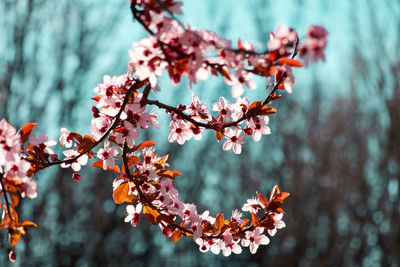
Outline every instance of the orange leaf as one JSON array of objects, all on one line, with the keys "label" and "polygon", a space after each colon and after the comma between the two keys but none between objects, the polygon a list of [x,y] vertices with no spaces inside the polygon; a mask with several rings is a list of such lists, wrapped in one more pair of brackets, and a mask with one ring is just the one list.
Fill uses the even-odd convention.
[{"label": "orange leaf", "polygon": [[37,124],[38,123],[27,123],[22,127],[18,133],[20,136],[21,140],[21,144],[24,144],[28,139],[31,133]]},{"label": "orange leaf", "polygon": [[143,149],[143,148],[156,145],[156,143],[154,141],[150,140],[149,141],[145,141],[138,145],[135,149],[136,150]]},{"label": "orange leaf", "polygon": [[219,143],[221,141],[224,135],[223,135],[222,131],[216,131],[216,137]]},{"label": "orange leaf", "polygon": [[[100,160],[95,162],[91,165],[94,167],[100,168],[103,169],[103,160]],[[113,168],[107,168],[108,171],[112,171],[118,174],[120,174],[121,173],[119,167],[116,165],[115,164]]]},{"label": "orange leaf", "polygon": [[175,176],[177,175],[181,175],[181,174],[178,170],[174,170],[172,171]]},{"label": "orange leaf", "polygon": [[100,160],[95,162],[91,165],[94,167],[100,168],[103,169],[103,160]]},{"label": "orange leaf", "polygon": [[252,212],[251,215],[251,225],[254,225],[258,223],[259,221],[259,217],[257,216],[258,215]]},{"label": "orange leaf", "polygon": [[135,156],[131,156],[133,157],[130,157],[134,164],[137,165],[139,164],[139,157]]},{"label": "orange leaf", "polygon": [[285,58],[280,58],[277,62],[277,64],[281,65],[285,64],[295,67],[302,67],[303,65],[301,61],[294,59],[283,57]]},{"label": "orange leaf", "polygon": [[284,84],[280,83],[277,88],[283,90],[285,90],[285,88]]},{"label": "orange leaf", "polygon": [[91,99],[96,101],[97,103],[101,98],[101,96],[94,96],[96,97],[92,97]]},{"label": "orange leaf", "polygon": [[221,231],[222,226],[223,228],[224,222],[224,214],[221,214],[221,213],[217,215],[214,226],[215,226],[215,228],[219,231]]},{"label": "orange leaf", "polygon": [[238,49],[244,49],[243,45],[242,44],[240,37],[238,40]]},{"label": "orange leaf", "polygon": [[79,142],[78,147],[78,152],[81,153],[87,152],[89,150],[93,148],[96,141],[90,136],[89,135],[85,135],[81,141]]},{"label": "orange leaf", "polygon": [[161,215],[158,210],[150,206],[144,206],[143,213],[146,219],[152,224],[157,225],[159,223],[160,215]]},{"label": "orange leaf", "polygon": [[164,166],[164,165],[168,159],[169,155],[166,155],[162,157],[158,160],[157,164],[159,164],[163,166]]},{"label": "orange leaf", "polygon": [[23,228],[28,227],[37,227],[37,224],[33,223],[35,222],[29,221],[25,221],[21,223],[21,226],[25,227]]},{"label": "orange leaf", "polygon": [[129,194],[129,186],[128,182],[123,182],[114,190],[113,195],[114,202],[117,204],[121,204],[125,202],[129,197],[128,192]]},{"label": "orange leaf", "polygon": [[19,242],[21,235],[18,231],[13,232],[10,236],[10,244],[12,248]]},{"label": "orange leaf", "polygon": [[176,229],[171,236],[171,238],[173,242],[177,242],[183,235],[182,231],[178,229]]},{"label": "orange leaf", "polygon": [[17,193],[15,192],[8,192],[12,202],[14,205],[14,206],[18,206],[19,202],[19,197]]},{"label": "orange leaf", "polygon": [[167,178],[174,179],[175,179],[175,175],[174,175],[173,171],[167,170],[164,171],[159,174],[161,177]]}]

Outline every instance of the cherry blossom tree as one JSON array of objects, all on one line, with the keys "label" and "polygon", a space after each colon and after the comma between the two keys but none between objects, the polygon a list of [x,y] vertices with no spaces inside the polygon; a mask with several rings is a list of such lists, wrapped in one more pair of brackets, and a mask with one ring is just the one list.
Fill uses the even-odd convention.
[{"label": "cherry blossom tree", "polygon": [[[269,117],[277,111],[271,104],[284,96],[283,91],[291,93],[295,82],[292,68],[308,65],[310,61],[323,60],[328,34],[324,28],[319,26],[310,26],[302,42],[294,29],[281,25],[272,33],[264,51],[256,51],[253,44],[239,39],[236,46],[230,41],[209,30],[197,30],[188,25],[184,26],[174,15],[182,13],[181,9],[182,3],[171,0],[132,0],[130,7],[134,19],[140,23],[149,36],[133,44],[133,49],[129,51],[130,59],[127,72],[119,76],[104,76],[103,81],[94,90],[90,135],[82,135],[61,127],[59,145],[68,149],[63,151],[64,158],[60,158],[52,149],[57,143],[42,132],[36,138],[32,133],[37,123],[27,123],[18,131],[4,119],[0,121],[0,181],[4,204],[0,228],[8,232],[11,251],[8,256],[12,262],[16,259],[14,247],[31,227],[38,227],[33,221],[20,221],[15,208],[22,197],[35,198],[37,185],[35,179],[40,171],[55,165],[71,169],[73,181],[81,180],[80,169],[92,160],[92,166],[114,173],[116,177],[113,183],[113,199],[116,204],[127,204],[124,221],[135,227],[144,217],[149,223],[160,226],[162,234],[176,242],[183,236],[192,237],[202,253],[208,251],[226,256],[242,253],[242,247],[249,247],[251,253],[255,253],[260,245],[267,245],[272,237],[278,229],[284,228],[282,204],[289,193],[281,192],[278,186],[273,187],[269,196],[259,192],[244,204],[241,210],[249,216],[244,219],[242,213],[235,209],[230,218],[221,213],[212,217],[208,211],[200,212],[195,204],[183,202],[173,182],[181,173],[168,167],[169,155],[161,156],[156,154],[154,141],[142,139],[143,131],[159,127],[157,114],[151,107],[163,110],[171,117],[168,140],[183,145],[191,139],[201,140],[203,131],[214,131],[218,142],[223,141],[222,149],[239,155],[246,146],[245,141],[251,139],[257,142],[264,135],[270,134]],[[161,89],[157,80],[167,71],[171,82],[178,85],[185,75],[190,86],[199,80],[206,81],[210,75],[220,76],[230,89],[233,102],[221,96],[209,111],[209,105],[201,102],[201,97],[193,94],[192,103],[183,103],[174,108],[156,97]],[[255,75],[264,78],[265,98],[251,102],[245,94],[247,89],[256,90]],[[298,55],[303,61],[296,59]]]}]

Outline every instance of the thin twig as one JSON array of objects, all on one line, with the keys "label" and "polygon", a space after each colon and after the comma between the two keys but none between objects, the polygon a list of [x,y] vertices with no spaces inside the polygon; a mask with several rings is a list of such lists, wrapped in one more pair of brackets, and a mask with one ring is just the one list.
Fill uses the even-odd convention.
[{"label": "thin twig", "polygon": [[2,188],[3,194],[6,204],[8,214],[12,222],[13,220],[13,219],[11,215],[10,204],[8,198],[7,193],[5,189],[4,182],[3,184],[4,175],[5,174],[1,173],[0,182]]}]

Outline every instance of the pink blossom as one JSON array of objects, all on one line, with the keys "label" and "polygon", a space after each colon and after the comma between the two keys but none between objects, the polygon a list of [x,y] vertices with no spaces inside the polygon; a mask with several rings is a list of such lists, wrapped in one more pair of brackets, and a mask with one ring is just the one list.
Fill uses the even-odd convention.
[{"label": "pink blossom", "polygon": [[328,33],[324,27],[312,25],[308,27],[307,34],[307,40],[299,46],[299,51],[300,57],[304,59],[305,66],[308,66],[310,60],[313,61],[317,61],[320,59],[324,61],[325,59],[324,51],[327,45],[327,41]]},{"label": "pink blossom", "polygon": [[137,129],[131,123],[127,121],[124,121],[124,126],[123,131],[118,133],[116,137],[116,141],[118,144],[122,144],[125,140],[129,148],[133,148],[133,147],[135,144],[135,138],[136,140],[139,136],[139,133]]},{"label": "pink blossom", "polygon": [[129,63],[130,68],[139,78],[141,80],[149,79],[151,86],[154,87],[157,85],[157,77],[162,75],[162,72],[168,64],[164,59],[164,55],[162,51],[159,47],[155,36],[151,36],[151,37],[143,39],[139,42],[133,43],[133,50],[130,50],[129,52],[131,60]]},{"label": "pink blossom", "polygon": [[235,130],[230,129],[232,128],[227,128],[224,133],[224,135],[227,140],[224,144],[223,146],[223,150],[228,150],[233,149],[234,154],[240,154],[242,149],[241,147],[244,141],[245,136],[242,131],[239,127],[236,127]]},{"label": "pink blossom", "polygon": [[104,142],[104,148],[99,149],[99,150],[97,153],[97,157],[103,160],[103,168],[104,170],[111,169],[114,167],[114,157],[116,157],[117,156],[119,152],[119,148],[116,146],[114,146],[110,147],[110,143],[107,138]]},{"label": "pink blossom", "polygon": [[19,156],[12,161],[6,161],[4,166],[6,167],[4,169],[7,174],[7,176],[11,177],[14,179],[20,179],[27,178],[27,173],[29,170],[31,165],[28,161],[24,160]]},{"label": "pink blossom", "polygon": [[[148,124],[150,123],[154,125],[152,116],[156,116],[153,114],[145,113],[145,106],[142,107],[139,103],[133,103],[135,104],[131,104],[127,105],[125,111],[129,119],[133,119],[136,123],[136,127],[138,128],[145,129],[149,127]],[[156,127],[157,129],[158,123]]]},{"label": "pink blossom", "polygon": [[256,198],[252,198],[254,199],[249,199],[248,198],[247,203],[244,204],[242,208],[243,211],[247,211],[253,213],[257,213],[259,208],[264,208],[264,205]]},{"label": "pink blossom", "polygon": [[270,128],[267,126],[269,121],[269,117],[267,116],[262,116],[260,117],[252,118],[249,120],[249,124],[247,129],[251,129],[251,134],[254,141],[257,142],[260,140],[262,135],[266,135],[271,133]]},{"label": "pink blossom", "polygon": [[212,106],[212,110],[214,111],[218,111],[223,118],[232,118],[231,115],[232,115],[231,106],[227,100],[223,97],[220,97],[218,102],[214,103]]},{"label": "pink blossom", "polygon": [[199,97],[192,94],[192,102],[190,106],[188,108],[190,111],[190,115],[194,117],[194,118],[201,119],[208,121],[212,118],[211,117],[208,111],[208,107],[206,104],[202,104]]},{"label": "pink blossom", "polygon": [[25,178],[21,180],[20,189],[21,187],[21,195],[23,198],[27,196],[29,198],[33,199],[37,197],[37,183],[33,179],[26,177]]},{"label": "pink blossom", "polygon": [[19,136],[16,135],[16,131],[15,128],[8,124],[6,120],[2,119],[0,122],[0,166],[5,164],[8,162],[12,162],[16,160],[16,159],[20,157],[19,154],[21,147],[20,140]]},{"label": "pink blossom", "polygon": [[95,140],[99,140],[102,136],[108,129],[110,126],[112,122],[110,118],[102,116],[103,117],[100,117],[92,119],[91,126],[91,132],[95,139]]},{"label": "pink blossom", "polygon": [[29,138],[29,142],[35,146],[39,147],[42,150],[46,153],[50,154],[54,154],[54,152],[51,148],[50,150],[50,146],[53,146],[57,144],[57,141],[53,140],[49,140],[47,136],[44,132],[41,132],[38,138],[34,136],[30,136]]},{"label": "pink blossom", "polygon": [[178,192],[174,186],[173,184],[173,180],[171,179],[165,179],[160,182],[161,188],[161,193],[166,194],[168,194],[172,196],[177,196]]},{"label": "pink blossom", "polygon": [[243,223],[242,215],[243,217],[243,215],[239,210],[235,209],[236,210],[232,211],[231,222],[235,223],[239,223],[239,224]]},{"label": "pink blossom", "polygon": [[280,69],[283,73],[283,83],[286,91],[290,94],[294,91],[293,90],[292,88],[295,81],[294,76],[292,71],[292,67],[290,65],[284,64]]},{"label": "pink blossom", "polygon": [[246,72],[242,69],[237,69],[234,74],[229,76],[231,79],[224,78],[224,80],[228,85],[232,86],[232,97],[236,98],[240,96],[244,93],[244,89],[243,85],[251,89],[255,89],[256,87],[256,83],[250,78],[254,75],[252,73]]},{"label": "pink blossom", "polygon": [[232,236],[229,232],[225,232],[223,235],[223,239],[220,243],[220,247],[222,251],[222,253],[225,257],[230,256],[232,252],[236,254],[240,254],[242,252],[242,248],[241,247],[238,243],[238,241],[234,241]]},{"label": "pink blossom", "polygon": [[255,230],[246,232],[245,237],[246,238],[241,241],[242,246],[247,247],[249,246],[250,252],[253,254],[255,254],[257,250],[259,245],[265,245],[269,244],[270,241],[268,237],[262,234],[264,230],[263,228],[257,227],[256,226]]},{"label": "pink blossom", "polygon": [[193,133],[188,124],[181,120],[177,121],[171,121],[169,127],[171,131],[171,132],[168,137],[168,141],[172,143],[172,142],[177,141],[178,144],[182,145],[187,141],[191,139],[193,135]]},{"label": "pink blossom", "polygon": [[126,208],[127,215],[126,216],[124,220],[126,222],[130,222],[133,227],[134,227],[139,223],[142,209],[142,204],[140,203],[139,202],[136,206],[136,207],[133,205],[128,205]]},{"label": "pink blossom", "polygon": [[276,28],[275,33],[270,33],[270,39],[268,43],[268,49],[271,51],[278,51],[278,52],[280,56],[284,56],[290,54],[290,49],[294,43],[297,39],[297,34],[292,28],[288,28],[288,27],[284,25],[280,25]]},{"label": "pink blossom", "polygon": [[211,252],[217,255],[219,254],[221,249],[220,246],[220,240],[212,238],[208,239],[198,238],[194,241],[199,245],[199,250],[204,253],[210,250],[211,250]]},{"label": "pink blossom", "polygon": [[193,204],[184,204],[185,207],[183,211],[183,219],[188,222],[201,222],[200,217],[197,212],[197,209],[195,205]]},{"label": "pink blossom", "polygon": [[69,131],[65,128],[61,128],[60,131],[61,134],[59,139],[61,146],[64,146],[68,148],[72,147],[73,141],[73,137],[71,136]]},{"label": "pink blossom", "polygon": [[248,110],[248,108],[250,104],[249,98],[247,96],[243,98],[240,97],[236,98],[236,103],[232,105],[233,114],[232,115],[232,119],[236,121],[237,120],[241,118]]},{"label": "pink blossom", "polygon": [[[77,172],[81,170],[81,166],[86,165],[88,161],[88,156],[85,154],[84,154],[77,159],[73,161],[75,162],[69,163],[62,163],[60,166],[60,167],[65,168],[71,167],[75,172]],[[75,149],[71,149],[69,150],[63,151],[63,154],[67,157],[65,160],[71,159],[79,155],[78,151],[74,150]]]},{"label": "pink blossom", "polygon": [[277,229],[281,229],[285,227],[286,226],[284,222],[282,220],[283,214],[281,213],[279,214],[274,214],[273,221],[274,219],[274,229],[268,229],[268,233],[270,236],[274,236],[276,234],[277,230]]}]

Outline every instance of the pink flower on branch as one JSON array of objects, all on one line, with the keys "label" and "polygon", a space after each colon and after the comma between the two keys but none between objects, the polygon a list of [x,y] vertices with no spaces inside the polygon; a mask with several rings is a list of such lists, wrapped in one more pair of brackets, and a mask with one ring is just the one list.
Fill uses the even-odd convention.
[{"label": "pink flower on branch", "polygon": [[262,234],[264,230],[263,228],[257,227],[256,227],[254,231],[249,232],[251,231],[245,233],[245,239],[242,239],[241,244],[245,247],[249,247],[251,254],[255,254],[260,244],[261,245],[265,245],[269,244],[270,241],[268,237]]},{"label": "pink flower on branch", "polygon": [[223,146],[223,150],[228,150],[232,149],[235,154],[240,154],[242,149],[242,144],[244,143],[244,139],[245,135],[244,135],[242,130],[238,127],[236,127],[235,130],[230,129],[232,128],[227,128],[225,131],[224,135],[227,140],[225,142]]},{"label": "pink flower on branch", "polygon": [[268,233],[270,236],[274,236],[276,234],[277,230],[277,229],[281,229],[285,227],[286,226],[284,222],[282,220],[283,214],[281,213],[279,214],[274,214],[273,217],[274,225],[274,229],[268,229]]},{"label": "pink flower on branch", "polygon": [[108,139],[107,138],[104,142],[104,148],[99,149],[99,150],[97,153],[97,157],[103,160],[103,169],[105,170],[114,168],[115,165],[114,161],[115,161],[114,157],[116,157],[119,153],[119,148],[116,146],[110,146],[110,143]]},{"label": "pink flower on branch", "polygon": [[290,54],[291,53],[291,49],[293,45],[296,41],[298,37],[297,33],[292,28],[288,28],[288,27],[284,25],[280,25],[276,28],[275,33],[270,33],[270,39],[268,43],[268,49],[271,51],[277,51],[280,57],[281,56],[286,56]]},{"label": "pink flower on branch", "polygon": [[181,120],[177,120],[179,121],[171,121],[171,122],[169,126],[171,132],[168,137],[168,141],[172,143],[172,142],[177,141],[178,144],[182,145],[187,141],[191,139],[193,135],[193,131],[191,130],[189,125],[185,122]]},{"label": "pink flower on branch", "polygon": [[126,222],[130,222],[133,227],[134,227],[139,223],[142,209],[143,205],[139,203],[139,204],[136,205],[136,207],[132,205],[128,205],[126,208],[127,215],[126,216],[124,220]]},{"label": "pink flower on branch", "polygon": [[[75,162],[69,163],[63,163],[60,165],[62,168],[66,168],[71,167],[73,171],[77,172],[81,170],[81,166],[86,165],[88,161],[88,156],[85,154],[81,156],[77,159],[73,161]],[[77,151],[73,149],[71,149],[69,150],[63,151],[63,154],[67,157],[65,160],[71,159],[81,154]]]},{"label": "pink flower on branch", "polygon": [[49,140],[47,136],[44,132],[41,132],[38,137],[32,136],[29,137],[29,140],[31,144],[38,147],[46,153],[49,154],[54,154],[54,151],[49,147],[52,146],[53,146],[57,144],[57,141],[53,140]]},{"label": "pink flower on branch", "polygon": [[248,126],[245,130],[246,133],[249,133],[250,136],[251,134],[253,139],[256,143],[260,140],[262,135],[266,135],[271,133],[270,128],[267,126],[269,121],[269,117],[267,116],[262,116],[260,117],[250,118]]},{"label": "pink flower on branch", "polygon": [[299,45],[299,49],[300,57],[304,59],[305,66],[309,66],[308,65],[310,61],[317,61],[320,59],[324,61],[325,59],[324,51],[327,45],[327,41],[328,33],[324,27],[312,25],[308,27],[307,34],[307,40],[303,43]]},{"label": "pink flower on branch", "polygon": [[218,101],[212,105],[212,110],[214,111],[218,111],[222,117],[222,118],[226,119],[227,118],[232,118],[232,114],[231,105],[224,97],[220,97]]}]

